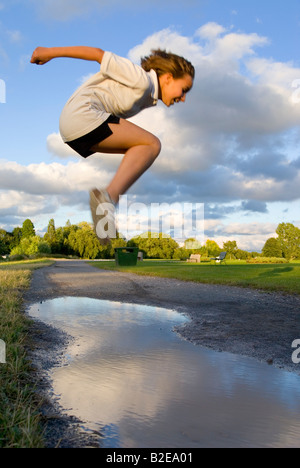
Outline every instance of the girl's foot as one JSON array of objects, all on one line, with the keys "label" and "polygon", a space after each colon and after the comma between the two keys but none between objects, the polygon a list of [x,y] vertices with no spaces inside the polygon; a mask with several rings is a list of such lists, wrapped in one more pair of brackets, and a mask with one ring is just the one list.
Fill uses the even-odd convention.
[{"label": "girl's foot", "polygon": [[90,191],[90,206],[94,227],[95,232],[97,237],[102,245],[107,245],[111,243],[111,239],[116,237],[115,214],[115,205],[112,201],[108,193],[104,190],[94,189]]}]

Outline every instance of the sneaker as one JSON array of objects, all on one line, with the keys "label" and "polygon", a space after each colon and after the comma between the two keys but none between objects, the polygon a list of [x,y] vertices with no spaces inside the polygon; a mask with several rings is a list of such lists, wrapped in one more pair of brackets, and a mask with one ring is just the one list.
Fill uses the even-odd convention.
[{"label": "sneaker", "polygon": [[94,227],[95,232],[97,237],[102,245],[107,245],[111,243],[111,239],[116,237],[115,214],[115,206],[111,199],[109,195],[105,190],[100,190],[94,189],[90,191],[90,206]]}]

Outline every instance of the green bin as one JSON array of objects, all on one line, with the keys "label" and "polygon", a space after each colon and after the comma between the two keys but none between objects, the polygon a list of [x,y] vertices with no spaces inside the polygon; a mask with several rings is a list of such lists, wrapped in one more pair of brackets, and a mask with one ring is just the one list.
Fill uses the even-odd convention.
[{"label": "green bin", "polygon": [[139,249],[134,247],[125,247],[121,248],[115,248],[115,253],[116,265],[119,266],[136,266],[137,262],[138,254]]}]

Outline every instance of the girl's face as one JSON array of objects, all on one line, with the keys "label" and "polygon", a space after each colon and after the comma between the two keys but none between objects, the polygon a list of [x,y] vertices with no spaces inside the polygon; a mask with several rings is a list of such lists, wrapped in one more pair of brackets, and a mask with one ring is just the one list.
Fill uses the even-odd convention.
[{"label": "girl's face", "polygon": [[182,78],[175,79],[171,73],[167,73],[159,77],[161,95],[160,97],[164,104],[169,107],[175,103],[180,102],[185,102],[186,95],[188,91],[192,88],[193,84],[193,80],[191,76],[187,74]]}]

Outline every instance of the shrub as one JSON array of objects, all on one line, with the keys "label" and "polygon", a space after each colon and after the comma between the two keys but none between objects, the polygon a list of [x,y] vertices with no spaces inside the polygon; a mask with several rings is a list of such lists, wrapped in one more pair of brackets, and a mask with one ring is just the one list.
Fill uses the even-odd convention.
[{"label": "shrub", "polygon": [[284,258],[270,257],[257,257],[255,258],[251,258],[247,259],[247,263],[254,264],[285,264],[290,262],[288,260]]},{"label": "shrub", "polygon": [[51,253],[51,249],[49,245],[39,237],[37,236],[31,236],[30,238],[26,238],[22,239],[19,245],[13,248],[11,252],[11,256],[20,255],[30,256],[38,253],[49,254]]},{"label": "shrub", "polygon": [[9,261],[13,262],[26,260],[29,258],[25,255],[19,254],[14,254],[16,255],[12,255],[9,257]]}]

